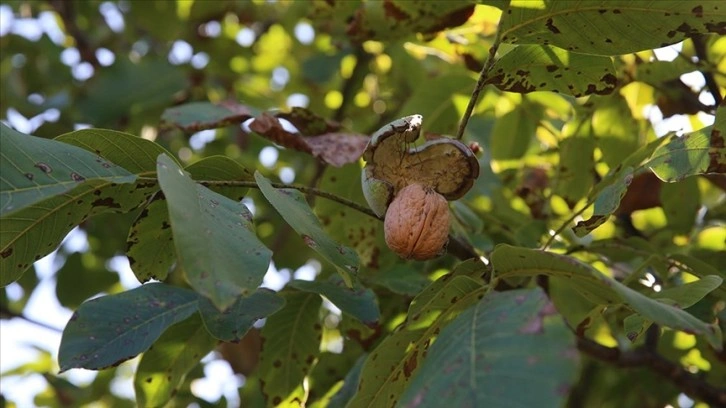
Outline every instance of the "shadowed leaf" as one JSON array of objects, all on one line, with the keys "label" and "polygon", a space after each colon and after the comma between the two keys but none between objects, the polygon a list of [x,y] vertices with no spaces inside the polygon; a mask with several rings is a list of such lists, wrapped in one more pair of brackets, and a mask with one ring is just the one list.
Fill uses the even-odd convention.
[{"label": "shadowed leaf", "polygon": [[183,130],[189,132],[196,132],[207,129],[213,129],[235,124],[240,124],[253,116],[253,112],[246,106],[231,102],[224,102],[219,104],[215,104],[210,102],[194,102],[165,109],[162,116],[162,120]]},{"label": "shadowed leaf", "polygon": [[315,293],[324,296],[337,307],[342,311],[349,314],[369,326],[376,324],[380,318],[380,313],[375,294],[370,288],[365,288],[358,284],[352,288],[348,288],[342,278],[338,275],[334,275],[325,281],[311,281],[295,280],[289,283],[290,286],[303,291]]},{"label": "shadowed leaf", "polygon": [[105,296],[84,302],[71,318],[63,332],[58,356],[61,372],[73,368],[100,369],[118,364],[147,350],[168,327],[187,318],[197,310],[197,295],[192,291],[159,283],[151,283],[123,293]]},{"label": "shadowed leaf", "polygon": [[199,299],[199,309],[207,330],[217,339],[228,342],[239,342],[257,320],[264,318],[277,312],[284,304],[284,299],[268,289],[259,289],[247,297],[241,297],[225,311],[221,312],[206,298]]},{"label": "shadowed leaf", "polygon": [[[546,407],[559,407],[567,400],[568,392],[577,378],[579,355],[575,346],[575,337],[542,290],[537,288],[503,292],[491,292],[476,304],[463,312],[441,331],[418,372],[402,397],[399,405],[403,407],[438,407],[443,400],[452,406],[491,407],[531,406]],[[522,392],[522,381],[527,383],[527,392]]]}]

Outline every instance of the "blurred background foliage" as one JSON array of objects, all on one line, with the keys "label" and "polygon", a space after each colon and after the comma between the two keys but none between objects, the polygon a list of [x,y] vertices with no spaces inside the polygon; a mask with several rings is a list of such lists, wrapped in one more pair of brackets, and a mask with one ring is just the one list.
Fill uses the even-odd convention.
[{"label": "blurred background foliage", "polygon": [[[423,114],[425,130],[454,135],[494,35],[501,12],[494,1],[442,9],[431,22],[422,17],[390,28],[363,20],[355,31],[346,28],[357,13],[381,14],[382,3],[306,1],[2,1],[0,8],[0,113],[4,121],[22,132],[50,138],[87,126],[124,131],[162,144],[186,165],[212,155],[224,155],[282,182],[311,185],[360,201],[357,165],[333,169],[304,154],[279,147],[238,125],[187,133],[160,119],[166,108],[194,101],[235,102],[256,113],[302,106],[355,132],[368,135],[392,119],[415,113]],[[688,132],[711,124],[726,83],[726,37],[701,34],[686,40],[669,53],[650,50],[614,57],[618,86],[614,93],[578,98],[552,92],[510,93],[487,86],[462,139],[480,146],[481,177],[463,201],[454,203],[455,232],[485,255],[499,242],[538,249],[551,231],[584,205],[590,189],[635,150],[672,130]],[[645,286],[669,286],[669,279],[688,282],[692,274],[669,275],[669,253],[690,254],[723,273],[726,260],[724,178],[691,177],[675,184],[664,184],[649,172],[637,174],[616,215],[587,237],[578,238],[567,231],[554,245],[616,277],[640,269]],[[28,273],[0,293],[3,319],[27,315],[26,306],[42,280],[54,286],[59,305],[70,310],[99,293],[118,293],[137,283],[123,277],[127,234],[136,214],[98,216],[85,222],[45,265],[51,272]],[[452,256],[414,266],[403,264],[380,246],[380,230],[372,238],[355,240],[341,225],[351,222],[356,227],[368,225],[347,209],[317,198],[314,207],[333,237],[355,247],[366,267],[362,274],[374,277],[385,332],[394,328],[412,295],[452,267]],[[645,369],[625,369],[588,359],[569,403],[573,406],[659,406],[690,402],[679,390]],[[107,406],[133,406],[133,396],[115,383],[130,374],[129,363],[82,379],[56,374],[55,350],[38,349],[34,359],[2,374],[5,385],[8,377],[42,375],[45,385],[32,400],[42,406],[77,406],[95,401]],[[254,208],[258,235],[273,251],[279,282],[304,268],[330,274],[254,189],[244,202]],[[260,333],[255,329],[238,345],[225,343],[203,363],[226,360],[239,376],[232,388],[207,401],[183,386],[174,399],[179,405],[225,406],[229,398],[250,402],[261,396],[251,381],[237,396],[235,387],[256,367]],[[726,382],[723,359],[699,339],[683,332],[665,331],[658,351],[716,384]],[[372,332],[353,320],[345,319],[327,325],[323,338],[336,339],[342,332],[357,334],[360,345],[315,367],[315,381],[330,386],[345,375]],[[615,311],[587,330],[600,343],[612,346],[623,340],[622,311]],[[571,289],[554,281],[551,290],[565,300],[557,307],[579,312],[581,299],[566,295]],[[708,320],[722,298],[709,297],[689,311]],[[205,376],[204,363],[189,372],[186,384]],[[576,323],[582,316],[574,312],[564,317]],[[46,321],[59,329],[65,321]]]}]

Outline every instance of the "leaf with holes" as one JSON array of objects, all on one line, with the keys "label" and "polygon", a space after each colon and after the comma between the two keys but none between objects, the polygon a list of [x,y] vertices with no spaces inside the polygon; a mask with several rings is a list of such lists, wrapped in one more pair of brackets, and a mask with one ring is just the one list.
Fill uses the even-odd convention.
[{"label": "leaf with holes", "polygon": [[269,405],[277,406],[284,401],[297,398],[304,405],[304,393],[302,385],[304,378],[310,371],[320,352],[320,343],[322,339],[322,328],[319,316],[322,300],[317,294],[300,292],[286,292],[284,296],[286,303],[282,309],[267,319],[266,323],[262,330],[263,343],[258,374]]},{"label": "leaf with holes", "polygon": [[[579,359],[574,336],[540,288],[500,292],[491,292],[476,304],[463,312],[443,329],[429,350],[425,360],[401,399],[400,406],[411,407],[437,407],[442,400],[453,406],[473,406],[502,407],[521,406],[560,407],[567,399],[569,390],[575,383],[579,369]],[[527,392],[522,392],[522,382],[527,384]]]},{"label": "leaf with holes", "polygon": [[275,189],[265,177],[256,171],[255,178],[261,191],[265,197],[280,214],[285,221],[300,235],[308,246],[316,251],[336,267],[348,286],[352,286],[352,277],[356,275],[359,268],[359,258],[355,251],[332,240],[324,231],[319,221],[305,200],[304,196],[299,191],[288,189]]},{"label": "leaf with holes", "polygon": [[370,289],[357,284],[352,288],[348,288],[342,278],[337,275],[333,275],[325,281],[313,281],[293,280],[288,284],[292,287],[307,292],[315,293],[324,296],[343,312],[352,316],[369,326],[373,326],[380,320],[380,313],[375,293]]},{"label": "leaf with holes", "polygon": [[421,364],[432,340],[442,328],[460,312],[478,301],[485,294],[485,288],[477,281],[466,276],[456,276],[444,285],[420,312],[415,315],[409,314],[405,325],[384,339],[371,353],[365,362],[361,374],[362,379],[357,392],[347,405],[351,408],[387,406],[394,405]]},{"label": "leaf with holes", "polygon": [[136,394],[136,401],[139,407],[158,407],[165,406],[173,397],[183,383],[186,376],[200,361],[203,357],[213,350],[217,342],[206,330],[199,317],[195,315],[170,327],[141,358],[134,379],[134,387]]},{"label": "leaf with holes", "polygon": [[558,47],[543,45],[520,45],[498,59],[492,66],[487,84],[491,84],[502,90],[511,92],[526,93],[537,91],[552,91],[579,97],[592,94],[605,95],[612,93],[617,85],[617,79],[611,58],[599,56],[573,53]]},{"label": "leaf with holes", "polygon": [[72,190],[61,195],[49,198],[2,218],[3,227],[0,231],[0,285],[5,285],[19,278],[32,263],[53,251],[71,229],[93,215],[110,212],[127,212],[136,208],[145,202],[159,188],[156,180],[147,178],[155,174],[155,155],[165,151],[162,147],[152,142],[125,133],[99,129],[86,129],[59,136],[57,140],[89,151],[98,156],[101,160],[120,165],[137,176],[136,183],[118,184],[112,181],[90,180],[82,183]]},{"label": "leaf with holes", "polygon": [[193,102],[169,108],[164,111],[161,118],[166,123],[171,124],[187,132],[196,132],[207,129],[213,129],[236,124],[240,124],[255,115],[249,107],[232,102],[224,102],[217,104],[209,102]]},{"label": "leaf with holes", "polygon": [[[144,282],[150,279],[164,280],[176,258],[173,243],[173,238],[166,199],[163,195],[158,194],[153,199],[140,213],[129,231],[127,239],[127,255],[129,259],[131,268],[139,281]],[[248,188],[233,185],[238,181],[248,181],[253,180],[252,174],[237,162],[225,156],[211,156],[193,163],[185,168],[194,180],[202,180],[208,184],[210,189],[229,198],[239,201],[247,192]],[[156,162],[154,158],[153,167],[156,171]],[[152,242],[156,245],[148,245]]]},{"label": "leaf with holes", "polygon": [[101,157],[64,143],[23,134],[0,123],[0,137],[3,141],[0,145],[0,175],[0,215],[4,217],[19,211],[43,200],[66,193],[80,185],[93,182],[99,184],[105,182],[120,184],[135,182],[136,177],[131,172]]},{"label": "leaf with holes", "polygon": [[545,275],[570,279],[573,286],[578,292],[595,303],[608,305],[623,303],[642,316],[663,326],[702,336],[717,350],[721,349],[722,332],[716,324],[707,324],[681,309],[646,296],[601,273],[589,265],[582,263],[574,258],[542,251],[499,244],[492,253],[490,259],[498,277],[528,276]]},{"label": "leaf with holes", "polygon": [[633,169],[629,167],[620,171],[618,177],[610,184],[601,189],[595,199],[593,213],[589,219],[577,223],[573,230],[577,236],[584,236],[607,221],[610,215],[615,212],[627,190],[628,186],[632,180],[633,176]]},{"label": "leaf with holes", "polygon": [[217,339],[228,342],[240,342],[245,335],[257,320],[270,316],[280,310],[284,304],[284,299],[268,289],[261,288],[246,297],[241,297],[224,312],[220,312],[211,301],[203,297],[199,301],[199,310],[206,328]]},{"label": "leaf with holes", "polygon": [[676,136],[671,136],[667,143],[657,148],[649,160],[644,166],[650,168],[662,181],[673,182],[681,180],[689,176],[700,174],[726,174],[726,148],[723,143],[723,139],[714,136],[717,132],[713,132],[713,125],[680,137]]},{"label": "leaf with holes", "polygon": [[61,372],[74,368],[100,369],[119,364],[147,350],[168,327],[185,319],[197,311],[197,294],[190,290],[159,283],[151,283],[123,293],[96,298],[83,303],[73,315],[64,330],[62,335],[58,358]]},{"label": "leaf with holes", "polygon": [[261,243],[255,234],[251,215],[245,205],[214,192],[196,183],[171,159],[163,153],[157,160],[157,171],[161,188],[166,196],[173,236],[178,258],[192,287],[200,293],[207,297],[222,311],[233,304],[239,296],[249,295],[261,284],[262,279],[268,268],[272,252]]},{"label": "leaf with holes", "polygon": [[512,0],[500,28],[501,39],[504,43],[553,45],[574,52],[599,55],[617,55],[661,47],[680,42],[690,35],[711,33],[726,34],[726,15],[723,8],[719,9],[719,2],[712,1],[696,2],[686,2],[674,0],[653,2],[640,0],[581,1]]}]

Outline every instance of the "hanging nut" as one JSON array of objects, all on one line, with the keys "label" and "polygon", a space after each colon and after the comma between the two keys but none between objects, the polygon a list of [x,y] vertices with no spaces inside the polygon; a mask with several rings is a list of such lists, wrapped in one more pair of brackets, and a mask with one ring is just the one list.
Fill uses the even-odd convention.
[{"label": "hanging nut", "polygon": [[387,210],[384,222],[385,240],[390,249],[405,259],[425,260],[437,257],[444,253],[448,239],[450,220],[449,210],[447,200],[431,188],[416,183],[407,186],[400,190],[391,203]]}]

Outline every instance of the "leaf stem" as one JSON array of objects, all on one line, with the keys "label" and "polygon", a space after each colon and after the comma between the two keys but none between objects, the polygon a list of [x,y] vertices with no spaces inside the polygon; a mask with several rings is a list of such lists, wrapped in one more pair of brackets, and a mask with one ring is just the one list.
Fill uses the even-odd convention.
[{"label": "leaf stem", "polygon": [[489,78],[489,72],[495,61],[495,57],[501,42],[501,24],[509,8],[509,3],[502,9],[502,15],[500,18],[494,40],[490,48],[481,70],[478,80],[470,98],[468,105],[460,123],[459,128],[457,132],[456,139],[462,139],[464,132],[480,94],[485,85],[486,82]]},{"label": "leaf stem", "polygon": [[[284,188],[297,190],[309,195],[318,196],[329,200],[334,201],[377,219],[382,220],[372,210],[364,206],[353,201],[319,189],[312,187],[301,185],[290,184],[271,182],[271,185],[276,188]],[[214,185],[221,186],[235,186],[242,187],[259,188],[255,181],[222,181],[196,180],[196,182],[206,186],[210,186]]]}]

